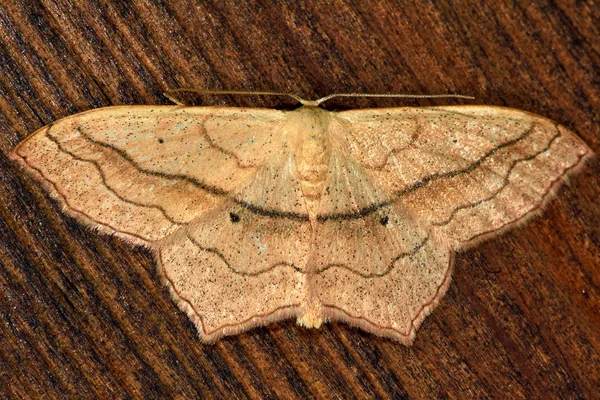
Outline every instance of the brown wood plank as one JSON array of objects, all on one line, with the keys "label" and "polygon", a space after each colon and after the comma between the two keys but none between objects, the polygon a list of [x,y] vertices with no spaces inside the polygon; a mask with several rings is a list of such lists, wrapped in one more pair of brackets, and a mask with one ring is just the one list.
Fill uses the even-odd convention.
[{"label": "brown wood plank", "polygon": [[[505,235],[458,255],[453,281],[446,297],[421,328],[412,348],[334,322],[317,331],[298,328],[292,320],[261,328],[208,345],[201,344],[191,322],[176,306],[158,280],[153,259],[147,251],[87,229],[65,215],[35,182],[7,160],[6,154],[29,133],[61,117],[96,107],[120,104],[168,104],[161,94],[166,89],[181,87],[289,91],[310,99],[336,92],[460,93],[474,95],[477,103],[518,108],[544,115],[578,132],[596,153],[600,153],[600,7],[592,0],[555,2],[551,0],[479,2],[412,2],[341,0],[327,2],[205,1],[11,0],[0,3],[0,354],[0,398],[337,398],[596,398],[600,392],[600,161],[594,160],[565,186],[541,216]],[[344,100],[333,101],[328,107],[455,104],[459,101]],[[286,99],[203,97],[205,105],[286,105]]]}]

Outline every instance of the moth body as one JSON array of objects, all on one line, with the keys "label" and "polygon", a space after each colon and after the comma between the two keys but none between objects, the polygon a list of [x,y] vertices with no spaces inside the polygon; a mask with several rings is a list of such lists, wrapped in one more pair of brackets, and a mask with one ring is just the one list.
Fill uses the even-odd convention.
[{"label": "moth body", "polygon": [[328,134],[329,130],[330,114],[326,111],[314,106],[305,106],[298,110],[293,111],[294,115],[289,118],[287,130],[297,135],[298,141],[294,149],[296,166],[302,192],[306,205],[307,212],[311,220],[315,220],[318,211],[320,199],[322,198],[328,173],[329,153]]}]

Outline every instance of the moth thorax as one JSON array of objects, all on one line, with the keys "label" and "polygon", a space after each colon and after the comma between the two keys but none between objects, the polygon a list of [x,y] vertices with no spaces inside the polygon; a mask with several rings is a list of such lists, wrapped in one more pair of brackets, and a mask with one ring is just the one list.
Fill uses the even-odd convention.
[{"label": "moth thorax", "polygon": [[323,192],[324,185],[328,170],[326,148],[323,138],[313,135],[305,140],[302,144],[299,159],[297,159],[297,164],[298,172],[304,196],[309,199],[319,199]]},{"label": "moth thorax", "polygon": [[317,134],[307,136],[301,145],[296,159],[296,163],[301,190],[305,200],[307,209],[309,216],[315,216],[317,212],[320,200],[324,191],[328,170],[327,161],[327,149],[323,137]]}]

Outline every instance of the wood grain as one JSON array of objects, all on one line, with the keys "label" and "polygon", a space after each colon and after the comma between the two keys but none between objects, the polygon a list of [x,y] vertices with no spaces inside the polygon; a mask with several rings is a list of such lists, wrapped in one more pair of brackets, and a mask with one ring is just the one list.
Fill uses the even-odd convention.
[{"label": "wood grain", "polygon": [[[462,93],[476,96],[476,103],[514,107],[544,115],[577,132],[596,153],[600,153],[600,11],[593,0],[583,1],[413,2],[373,1],[290,2],[273,7],[274,2],[110,1],[8,1],[0,5],[0,386],[1,398],[416,398],[595,398],[600,392],[600,164],[595,159],[561,191],[542,216],[509,233],[458,255],[453,283],[439,308],[425,321],[412,348],[334,322],[316,330],[301,329],[289,321],[221,340],[215,345],[201,345],[190,322],[160,285],[150,253],[83,227],[61,213],[49,196],[5,156],[26,135],[57,119],[92,108],[121,104],[168,104],[161,94],[166,89],[181,87],[289,91],[310,99],[336,92]],[[328,108],[455,104],[459,101],[341,100],[328,104]],[[224,96],[201,98],[203,104],[270,106],[286,104],[284,100]]]}]

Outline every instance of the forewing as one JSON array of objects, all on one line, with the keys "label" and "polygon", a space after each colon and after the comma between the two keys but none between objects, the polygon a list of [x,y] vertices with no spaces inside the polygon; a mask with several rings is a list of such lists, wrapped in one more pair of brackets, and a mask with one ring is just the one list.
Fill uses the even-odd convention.
[{"label": "forewing", "polygon": [[90,224],[133,240],[144,242],[155,241],[167,235],[221,203],[247,180],[252,178],[264,161],[265,149],[276,152],[282,142],[272,138],[284,113],[274,110],[199,107],[175,107],[127,106],[105,108],[74,115],[43,128],[30,136],[12,152],[12,156],[39,179],[71,214]]},{"label": "forewing", "polygon": [[446,238],[448,246],[459,247],[504,227],[536,211],[553,191],[563,175],[580,164],[592,152],[575,134],[545,118],[521,111],[497,107],[459,106],[460,107],[404,108],[339,112],[347,132],[347,145],[353,157],[371,173],[374,182],[402,206]]}]

